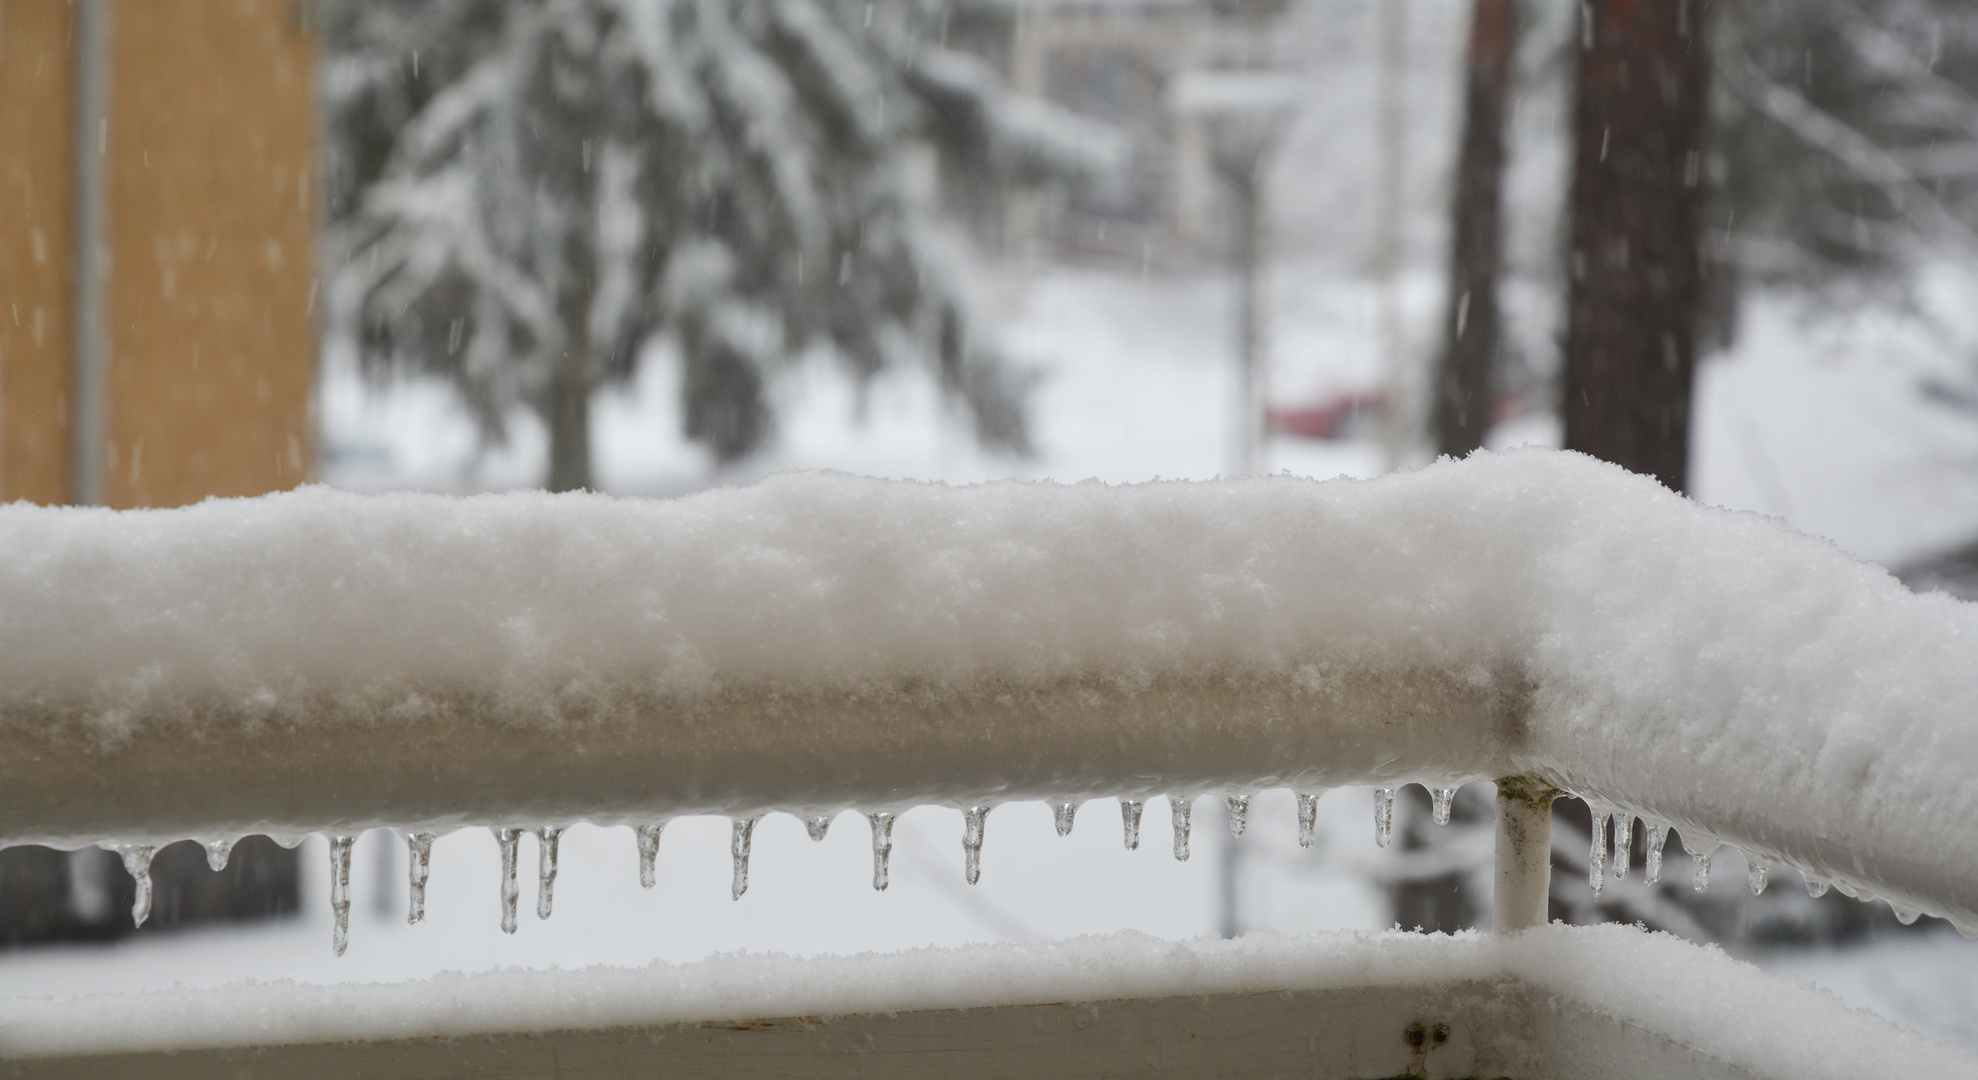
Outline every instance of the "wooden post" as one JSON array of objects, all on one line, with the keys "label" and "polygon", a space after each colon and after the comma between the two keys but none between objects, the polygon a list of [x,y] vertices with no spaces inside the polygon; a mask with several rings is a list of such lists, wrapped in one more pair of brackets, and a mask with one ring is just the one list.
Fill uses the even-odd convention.
[{"label": "wooden post", "polygon": [[1497,780],[1496,860],[1493,899],[1493,932],[1504,935],[1547,923],[1551,851],[1551,804],[1558,792],[1544,782],[1528,777],[1510,777]]}]

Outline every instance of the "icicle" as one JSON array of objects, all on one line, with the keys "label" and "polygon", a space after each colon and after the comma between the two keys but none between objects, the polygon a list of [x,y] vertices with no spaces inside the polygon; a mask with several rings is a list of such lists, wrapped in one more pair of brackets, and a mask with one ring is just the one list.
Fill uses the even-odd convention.
[{"label": "icicle", "polygon": [[1390,841],[1394,812],[1395,789],[1389,788],[1380,788],[1375,790],[1374,819],[1376,845],[1381,848],[1387,847]]},{"label": "icicle", "polygon": [[662,832],[665,826],[664,822],[657,824],[641,825],[636,828],[636,840],[639,857],[639,872],[641,887],[648,889],[654,888],[656,882],[656,861]]},{"label": "icicle", "polygon": [[987,815],[991,808],[987,806],[973,806],[966,811],[963,844],[965,855],[965,879],[971,886],[978,882],[980,874],[980,857]]},{"label": "icicle", "polygon": [[1662,867],[1663,853],[1667,838],[1668,826],[1656,821],[1643,818],[1645,858],[1644,885],[1652,887],[1658,884]]},{"label": "icicle", "polygon": [[1054,823],[1057,834],[1061,837],[1067,837],[1072,833],[1077,804],[1069,802],[1062,802],[1053,805]]},{"label": "icicle", "polygon": [[1711,845],[1711,851],[1701,851],[1697,848],[1708,841],[1693,841],[1685,833],[1682,838],[1683,846],[1693,859],[1694,870],[1692,886],[1695,891],[1704,893],[1708,889],[1712,855],[1716,845]]},{"label": "icicle", "polygon": [[1250,800],[1250,796],[1228,795],[1226,801],[1228,827],[1232,837],[1241,837],[1247,828],[1247,812]]},{"label": "icicle", "polygon": [[1752,861],[1748,861],[1748,884],[1753,896],[1761,895],[1767,887],[1769,874],[1769,869],[1766,865]]},{"label": "icicle", "polygon": [[1317,814],[1319,801],[1321,796],[1317,794],[1299,794],[1297,798],[1298,830],[1299,845],[1304,848],[1311,848],[1316,840]]},{"label": "icicle", "polygon": [[553,904],[553,889],[558,870],[558,858],[561,827],[545,825],[536,830],[538,842],[539,866],[538,897],[536,911],[539,920],[545,920],[550,917]]},{"label": "icicle", "polygon": [[733,869],[731,888],[731,898],[738,901],[748,888],[748,866],[752,834],[757,818],[733,820],[731,835],[731,854]]},{"label": "icicle", "polygon": [[1186,861],[1189,857],[1189,838],[1192,801],[1190,797],[1178,794],[1170,794],[1168,798],[1170,802],[1173,837],[1173,855],[1177,861]]},{"label": "icicle", "polygon": [[1591,843],[1588,864],[1588,882],[1597,899],[1603,890],[1608,847],[1608,834],[1609,814],[1604,808],[1596,808],[1589,802],[1591,825]]},{"label": "icicle", "polygon": [[821,842],[825,839],[832,820],[831,816],[815,816],[805,820],[806,829],[811,840],[815,842]]},{"label": "icicle", "polygon": [[867,815],[872,835],[873,865],[873,888],[877,891],[887,890],[889,882],[889,859],[892,846],[891,833],[895,815],[884,812],[872,812]]},{"label": "icicle", "polygon": [[1127,850],[1137,850],[1140,838],[1140,828],[1144,805],[1143,801],[1121,799],[1120,804],[1122,814],[1124,834],[1124,845]]},{"label": "icicle", "polygon": [[409,899],[408,924],[417,924],[423,920],[425,912],[425,893],[430,870],[430,856],[435,834],[428,832],[406,834],[409,855],[408,868]]},{"label": "icicle", "polygon": [[1830,883],[1823,879],[1809,875],[1805,877],[1806,888],[1809,896],[1815,899],[1823,897],[1830,890]]},{"label": "icicle", "polygon": [[1917,909],[1898,905],[1891,901],[1890,906],[1900,924],[1907,926],[1913,925],[1921,917],[1921,912]]},{"label": "icicle", "polygon": [[502,828],[495,831],[501,851],[502,868],[501,893],[501,927],[504,933],[513,935],[517,928],[517,907],[519,892],[517,880],[517,869],[519,842],[522,829]]},{"label": "icicle", "polygon": [[148,919],[151,909],[153,892],[151,874],[151,863],[155,848],[150,845],[124,845],[115,849],[121,857],[126,870],[136,883],[132,912],[135,926],[141,927]]},{"label": "icicle", "polygon": [[209,869],[216,873],[224,870],[228,864],[231,852],[237,841],[229,839],[214,839],[203,842]]},{"label": "icicle", "polygon": [[336,956],[343,956],[347,948],[350,904],[350,866],[353,837],[346,835],[335,835],[330,838],[329,855],[331,863],[331,903],[334,917],[333,938],[333,951]]},{"label": "icicle", "polygon": [[1432,822],[1437,825],[1445,825],[1449,824],[1456,788],[1437,788],[1431,790],[1432,802]]},{"label": "icicle", "polygon": [[1632,861],[1633,814],[1621,811],[1612,812],[1613,872],[1617,880],[1626,878]]}]

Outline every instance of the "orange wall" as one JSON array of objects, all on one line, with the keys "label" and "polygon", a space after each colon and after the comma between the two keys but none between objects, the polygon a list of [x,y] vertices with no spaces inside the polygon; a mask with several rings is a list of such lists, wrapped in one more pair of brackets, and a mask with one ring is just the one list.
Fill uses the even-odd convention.
[{"label": "orange wall", "polygon": [[26,499],[44,503],[65,502],[70,493],[68,403],[70,377],[73,216],[71,197],[74,74],[70,62],[70,5],[64,0],[0,0],[0,500]]},{"label": "orange wall", "polygon": [[127,1],[111,5],[107,240],[112,254],[106,309],[110,347],[105,495],[111,506],[172,506],[214,495],[249,495],[294,486],[308,476],[311,430],[309,404],[316,341],[309,301],[313,275],[315,110],[311,45],[298,18],[308,7],[294,0]]}]

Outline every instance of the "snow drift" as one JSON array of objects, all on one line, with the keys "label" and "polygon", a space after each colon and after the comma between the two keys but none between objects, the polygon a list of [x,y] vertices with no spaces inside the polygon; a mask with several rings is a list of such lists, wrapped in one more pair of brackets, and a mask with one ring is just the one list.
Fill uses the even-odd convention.
[{"label": "snow drift", "polygon": [[650,821],[692,811],[734,814],[1293,787],[1456,783],[1523,773],[1679,828],[1690,844],[1733,843],[1763,860],[1978,927],[1978,682],[1978,606],[1908,592],[1887,574],[1769,519],[1697,507],[1646,480],[1574,454],[1526,450],[1447,462],[1375,481],[942,486],[808,474],[668,502],[551,494],[360,496],[319,489],[156,512],[0,507],[0,831],[10,840],[64,843],[392,827]]}]

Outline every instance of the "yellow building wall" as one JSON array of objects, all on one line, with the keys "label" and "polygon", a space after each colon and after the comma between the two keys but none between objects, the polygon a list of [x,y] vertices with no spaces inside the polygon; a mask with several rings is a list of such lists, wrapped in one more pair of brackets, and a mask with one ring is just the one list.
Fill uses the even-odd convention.
[{"label": "yellow building wall", "polygon": [[[316,344],[312,315],[315,112],[312,47],[300,0],[116,0],[109,7],[105,196],[106,407],[103,486],[105,501],[115,507],[182,505],[212,495],[251,495],[294,486],[308,476],[312,443],[310,402]],[[0,498],[58,502],[68,499],[72,325],[74,74],[71,4],[63,0],[0,0],[0,274],[0,437]]]},{"label": "yellow building wall", "polygon": [[0,0],[0,501],[64,502],[70,496],[68,398],[73,328],[69,318],[72,297],[74,74],[71,64],[70,5],[66,0]]},{"label": "yellow building wall", "polygon": [[297,0],[126,0],[112,5],[107,243],[112,253],[107,309],[110,350],[105,500],[117,507],[179,505],[211,495],[250,495],[295,486],[308,475],[311,434],[309,404],[316,340],[309,306],[313,278],[315,105],[310,42]]}]

